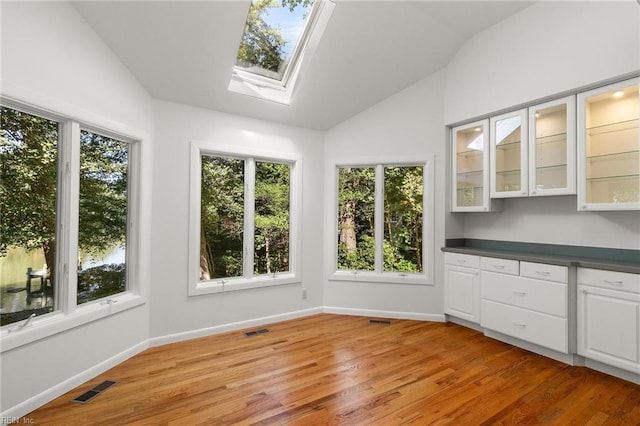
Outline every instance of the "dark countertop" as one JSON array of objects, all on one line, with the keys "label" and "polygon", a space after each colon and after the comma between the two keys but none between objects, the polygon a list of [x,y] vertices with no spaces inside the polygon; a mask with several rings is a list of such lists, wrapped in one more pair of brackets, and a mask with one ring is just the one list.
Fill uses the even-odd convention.
[{"label": "dark countertop", "polygon": [[448,252],[475,255],[565,266],[572,266],[640,274],[640,250],[615,249],[605,248],[526,243],[487,240],[465,239],[456,239],[454,240],[447,240],[446,247],[442,247],[441,251]]}]

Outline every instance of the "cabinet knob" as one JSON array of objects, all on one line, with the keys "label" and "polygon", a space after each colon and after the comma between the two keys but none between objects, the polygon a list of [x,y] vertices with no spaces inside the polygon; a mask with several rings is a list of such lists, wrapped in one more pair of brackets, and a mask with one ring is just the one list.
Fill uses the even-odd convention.
[{"label": "cabinet knob", "polygon": [[608,284],[613,285],[619,286],[623,284],[623,281],[621,280],[604,280],[604,282]]},{"label": "cabinet knob", "polygon": [[513,322],[513,325],[517,327],[522,329],[526,328],[526,324],[521,322]]},{"label": "cabinet knob", "polygon": [[514,289],[513,293],[519,296],[526,296],[526,292],[522,291],[515,291]]}]

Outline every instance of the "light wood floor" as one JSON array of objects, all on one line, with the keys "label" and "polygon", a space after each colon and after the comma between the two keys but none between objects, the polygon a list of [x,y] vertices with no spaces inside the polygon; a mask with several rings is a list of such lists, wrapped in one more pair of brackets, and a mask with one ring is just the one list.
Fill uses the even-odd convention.
[{"label": "light wood floor", "polygon": [[[569,366],[490,339],[477,332],[457,325],[394,319],[391,325],[369,324],[369,318],[322,314],[265,326],[270,333],[249,337],[238,331],[149,349],[26,416],[33,424],[76,425],[226,425],[230,424],[323,425],[337,424],[362,425],[437,424],[468,425],[491,424],[544,424],[607,425],[640,424],[640,386],[584,368]],[[83,406],[69,401],[104,380],[116,380],[117,384]]]}]

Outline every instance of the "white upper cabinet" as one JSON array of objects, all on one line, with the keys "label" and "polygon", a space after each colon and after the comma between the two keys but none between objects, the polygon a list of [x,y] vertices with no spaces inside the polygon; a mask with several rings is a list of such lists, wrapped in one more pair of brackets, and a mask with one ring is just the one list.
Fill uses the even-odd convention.
[{"label": "white upper cabinet", "polygon": [[528,136],[527,109],[522,109],[490,118],[490,198],[520,197],[528,195]]},{"label": "white upper cabinet", "polygon": [[578,94],[578,210],[640,210],[640,140],[639,127],[640,107],[638,85],[640,80],[636,78]]},{"label": "white upper cabinet", "polygon": [[576,172],[575,168],[576,150],[575,125],[575,96],[570,96],[538,105],[529,108],[529,141],[528,164],[529,168],[528,185],[530,196],[576,194]]},{"label": "white upper cabinet", "polygon": [[451,180],[452,184],[451,211],[489,211],[490,205],[488,186],[489,182],[489,163],[488,130],[489,120],[483,120],[452,128],[452,171]]}]

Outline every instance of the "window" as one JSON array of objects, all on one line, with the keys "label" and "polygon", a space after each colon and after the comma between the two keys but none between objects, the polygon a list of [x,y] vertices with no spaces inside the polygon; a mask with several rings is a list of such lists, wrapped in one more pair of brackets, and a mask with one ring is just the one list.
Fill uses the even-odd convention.
[{"label": "window", "polygon": [[2,296],[0,317],[2,326],[25,319],[33,314],[40,315],[51,312],[55,309],[53,297],[57,285],[56,278],[57,254],[56,245],[58,161],[59,122],[4,107],[0,109],[1,138],[0,143],[0,209],[2,216],[0,234],[0,287]]},{"label": "window", "polygon": [[194,295],[289,283],[299,282],[298,262],[299,250],[299,193],[301,160],[297,156],[256,151],[224,145],[192,142],[192,179],[190,233],[190,294]]},{"label": "window", "polygon": [[[11,107],[0,107],[1,128],[0,151],[1,176],[0,183],[0,206],[2,213],[0,240],[0,284],[2,299],[0,316],[3,326],[46,314],[68,317],[77,312],[89,319],[88,313],[101,310],[100,305],[122,301],[114,312],[132,305],[123,296],[132,295],[129,277],[133,276],[127,260],[134,245],[130,235],[134,224],[130,202],[132,187],[131,158],[135,156],[135,141],[67,118],[41,114],[34,108],[12,103]],[[2,329],[9,332],[22,330],[19,325]]]},{"label": "window", "polygon": [[356,164],[334,164],[332,172],[335,176],[336,198],[336,234],[334,247],[335,251],[332,279],[412,283],[419,284],[431,283],[433,275],[433,218],[432,205],[433,181],[432,159],[422,163]]},{"label": "window", "polygon": [[128,143],[87,131],[81,130],[80,135],[79,223],[78,234],[78,281],[77,304],[84,303],[126,291],[126,254],[128,199],[128,154],[129,148]]},{"label": "window", "polygon": [[253,0],[250,6],[242,38],[238,50],[235,65],[229,87],[231,91],[285,104],[289,104],[293,94],[293,89],[298,75],[302,69],[307,67],[335,5],[330,0]]}]

